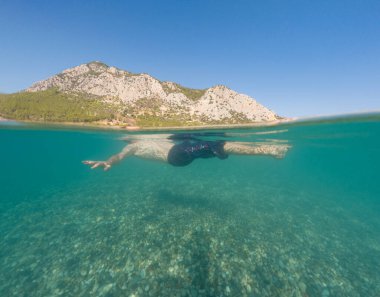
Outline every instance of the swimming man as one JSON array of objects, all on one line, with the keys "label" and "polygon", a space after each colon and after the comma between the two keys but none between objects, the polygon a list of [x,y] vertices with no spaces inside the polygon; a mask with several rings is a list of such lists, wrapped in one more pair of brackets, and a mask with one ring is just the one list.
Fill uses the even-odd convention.
[{"label": "swimming man", "polygon": [[95,161],[87,160],[82,163],[89,165],[92,169],[103,167],[105,171],[109,170],[112,166],[127,157],[132,156],[165,162],[175,166],[184,166],[188,165],[198,158],[209,158],[216,157],[220,159],[226,159],[229,154],[244,155],[265,155],[277,158],[283,158],[290,147],[288,144],[257,144],[242,142],[236,142],[221,140],[202,140],[201,137],[228,137],[227,133],[211,132],[186,134],[181,133],[175,134],[138,135],[126,137],[122,139],[130,142],[125,146],[121,152],[112,156],[107,161]]}]

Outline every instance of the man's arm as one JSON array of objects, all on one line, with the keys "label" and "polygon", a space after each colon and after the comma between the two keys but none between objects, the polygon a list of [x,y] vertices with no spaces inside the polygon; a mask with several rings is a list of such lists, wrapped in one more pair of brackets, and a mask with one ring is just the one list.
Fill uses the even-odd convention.
[{"label": "man's arm", "polygon": [[113,165],[119,162],[127,156],[132,155],[134,154],[135,150],[135,146],[133,145],[126,145],[121,152],[112,156],[106,161],[92,161],[90,160],[82,161],[83,164],[90,165],[92,170],[98,167],[104,167],[104,171],[106,171],[110,169]]},{"label": "man's arm", "polygon": [[255,145],[251,143],[237,142],[225,142],[224,149],[226,153],[241,155],[266,155],[271,156],[277,158],[283,158],[287,152],[291,147],[290,145],[286,144],[257,144]]}]

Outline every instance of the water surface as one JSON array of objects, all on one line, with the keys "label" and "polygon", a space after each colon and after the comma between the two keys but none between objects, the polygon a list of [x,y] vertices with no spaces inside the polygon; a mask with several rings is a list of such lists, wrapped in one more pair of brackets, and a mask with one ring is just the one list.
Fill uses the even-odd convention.
[{"label": "water surface", "polygon": [[380,165],[380,116],[376,114],[368,116],[309,121],[272,127],[231,130],[223,132],[240,133],[230,141],[289,143],[292,147],[284,159],[256,156],[231,156],[226,160],[211,159],[195,160],[191,165],[179,168],[153,161],[130,158],[106,172],[90,169],[80,162],[87,159],[103,160],[122,149],[125,143],[117,139],[125,133],[112,131],[81,130],[0,123],[0,235],[0,296],[311,296],[380,296],[380,190],[378,172]]}]

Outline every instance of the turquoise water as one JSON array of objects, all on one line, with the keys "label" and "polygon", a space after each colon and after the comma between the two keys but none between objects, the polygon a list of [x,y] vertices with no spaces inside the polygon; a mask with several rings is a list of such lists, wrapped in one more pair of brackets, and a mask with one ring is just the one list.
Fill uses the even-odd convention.
[{"label": "turquoise water", "polygon": [[303,296],[380,296],[380,114],[366,116],[310,121],[273,127],[232,130],[226,132],[243,134],[229,140],[235,141],[281,143],[286,142],[292,146],[283,160],[262,156],[231,156],[226,160],[200,159],[183,168],[131,157],[107,172],[91,170],[80,162],[87,159],[103,160],[122,149],[125,143],[117,139],[125,134],[121,132],[0,124],[0,235],[0,296]]}]

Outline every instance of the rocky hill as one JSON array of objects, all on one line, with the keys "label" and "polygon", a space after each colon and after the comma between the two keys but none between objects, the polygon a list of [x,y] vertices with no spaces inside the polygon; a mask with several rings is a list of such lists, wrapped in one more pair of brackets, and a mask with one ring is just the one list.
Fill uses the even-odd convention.
[{"label": "rocky hill", "polygon": [[[78,121],[105,121],[109,124],[124,125],[157,126],[214,124],[259,122],[276,120],[279,118],[275,113],[258,103],[252,98],[246,95],[240,94],[224,86],[220,85],[201,90],[187,88],[173,82],[166,82],[160,81],[147,74],[136,74],[113,67],[100,62],[92,62],[68,69],[45,80],[37,82],[23,92],[13,94],[12,100],[19,100],[18,105],[22,102],[22,97],[28,98],[23,102],[32,102],[31,105],[36,105],[32,98],[42,98],[43,104],[47,106],[55,102],[61,102],[63,106],[70,105],[71,113],[79,114],[78,109],[88,117],[78,117]],[[55,110],[49,112],[46,106],[42,120],[55,120]],[[2,109],[0,101],[0,115],[7,116]],[[66,117],[61,115],[58,121],[62,121]],[[73,121],[74,117],[69,117],[66,121]]]}]

